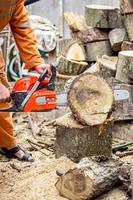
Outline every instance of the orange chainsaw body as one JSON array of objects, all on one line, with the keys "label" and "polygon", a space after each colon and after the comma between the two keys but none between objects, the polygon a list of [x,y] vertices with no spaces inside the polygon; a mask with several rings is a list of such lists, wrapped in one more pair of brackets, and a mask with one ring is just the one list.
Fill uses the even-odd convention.
[{"label": "orange chainsaw body", "polygon": [[[56,109],[57,105],[56,104],[56,92],[52,90],[47,89],[47,86],[45,89],[45,86],[49,83],[48,79],[45,79],[41,81],[40,85],[44,86],[44,87],[35,91],[31,96],[29,100],[24,107],[24,112],[45,111],[53,109]],[[30,77],[21,78],[16,81],[13,88],[13,92],[11,93],[23,93],[27,92],[28,93],[32,88],[38,79],[38,77],[34,76],[28,76]]]}]

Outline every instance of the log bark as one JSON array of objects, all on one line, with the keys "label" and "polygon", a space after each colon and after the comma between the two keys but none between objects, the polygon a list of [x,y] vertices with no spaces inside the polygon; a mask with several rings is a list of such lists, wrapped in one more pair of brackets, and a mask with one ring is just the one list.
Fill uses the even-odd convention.
[{"label": "log bark", "polygon": [[109,79],[108,78],[108,82],[112,88],[114,93],[114,97],[115,99],[113,111],[112,115],[115,121],[128,120],[132,120],[133,118],[133,86],[128,84],[122,83],[122,82],[117,80],[113,78]]},{"label": "log bark", "polygon": [[82,31],[75,32],[71,32],[71,37],[72,35],[73,39],[77,39],[83,42],[84,43],[92,42],[103,41],[108,40],[109,38],[106,30],[104,30],[96,28],[88,27],[88,29],[84,31],[80,32]]},{"label": "log bark", "polygon": [[80,162],[75,169],[70,169],[67,173],[60,177],[56,184],[56,187],[60,194],[65,197],[71,200],[81,200],[86,199],[88,200],[100,195],[101,194],[111,189],[118,181],[118,176],[120,171],[121,163],[117,160],[109,160],[101,162],[99,162],[93,158],[85,158],[80,161]]},{"label": "log bark", "polygon": [[73,114],[77,120],[83,124],[86,124],[91,126],[96,125],[103,124],[107,120],[109,112],[112,110],[113,100],[113,92],[111,88],[104,79],[95,75],[88,73],[79,76],[74,80],[72,84],[68,93],[68,103],[71,109]]},{"label": "log bark", "polygon": [[116,79],[117,79],[121,81],[126,83],[133,84],[133,51],[122,51],[120,52],[119,53],[117,66]]},{"label": "log bark", "polygon": [[57,65],[57,69],[60,74],[71,75],[77,75],[82,73],[86,68],[88,64],[86,63],[88,62],[82,62],[71,60],[69,60],[65,57],[61,56],[58,58]]},{"label": "log bark", "polygon": [[126,14],[128,15],[124,15],[124,19],[125,27],[127,31],[130,42],[133,42],[133,14]]},{"label": "log bark", "polygon": [[65,57],[67,53],[69,46],[75,42],[75,39],[69,38],[62,38],[64,39],[60,39],[57,44],[57,56],[61,56],[61,55]]},{"label": "log bark", "polygon": [[124,28],[120,29],[117,28],[109,32],[109,37],[112,49],[115,51],[120,51],[121,49],[122,42],[125,40],[128,40],[127,34],[125,29]]},{"label": "log bark", "polygon": [[77,162],[82,158],[88,156],[92,156],[97,155],[95,156],[111,157],[112,153],[112,122],[110,122],[103,126],[84,126],[79,123],[73,118],[72,114],[68,114],[56,120],[57,127],[56,130],[56,138],[55,149],[56,157],[58,158],[61,156],[65,155],[72,160],[76,162]]},{"label": "log bark", "polygon": [[86,21],[88,26],[100,28],[119,28],[123,27],[123,24],[120,12],[120,10],[114,7],[101,5],[87,5],[85,8],[85,15]]},{"label": "log bark", "polygon": [[120,3],[120,9],[122,14],[129,14],[133,13],[133,4],[132,0],[121,0]]},{"label": "log bark", "polygon": [[59,91],[64,91],[64,86],[67,81],[72,78],[76,76],[69,75],[65,75],[57,73],[56,80],[56,90]]},{"label": "log bark", "polygon": [[82,61],[86,61],[86,54],[85,49],[82,43],[80,42],[74,42],[74,43],[70,45],[66,54],[66,58],[69,60],[77,61],[81,62]]},{"label": "log bark", "polygon": [[110,43],[109,41],[101,41],[97,42],[88,43],[84,46],[86,46],[87,57],[87,61],[93,62],[91,61],[96,61],[98,57],[102,57],[104,55],[112,56],[113,54]]},{"label": "log bark", "polygon": [[87,23],[86,25],[86,21],[84,17],[84,16],[78,14],[73,12],[66,12],[65,14],[64,12],[64,17],[67,23],[72,31],[82,31],[80,32],[87,30],[88,28]]},{"label": "log bark", "polygon": [[132,43],[128,41],[123,41],[121,48],[121,51],[124,51],[133,50],[133,43]]},{"label": "log bark", "polygon": [[117,62],[118,58],[116,57],[102,56],[102,58],[98,58],[97,61],[97,62],[99,66],[99,70],[98,74],[105,79],[107,79],[111,77],[115,77],[116,71]]}]

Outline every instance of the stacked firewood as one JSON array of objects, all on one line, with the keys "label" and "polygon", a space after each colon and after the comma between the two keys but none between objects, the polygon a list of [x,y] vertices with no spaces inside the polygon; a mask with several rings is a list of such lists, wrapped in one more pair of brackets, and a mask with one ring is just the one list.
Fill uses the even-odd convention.
[{"label": "stacked firewood", "polygon": [[[121,9],[107,6],[93,5],[87,5],[85,8],[85,17],[70,12],[65,14],[64,16],[71,30],[72,39],[64,45],[61,45],[66,42],[66,39],[62,39],[59,43],[59,50],[58,73],[69,76],[73,76],[68,88],[68,102],[71,112],[57,120],[56,137],[55,152],[57,157],[64,155],[66,155],[75,162],[79,162],[76,168],[59,173],[60,177],[58,182],[55,184],[60,194],[72,200],[90,199],[110,189],[118,180],[118,176],[121,167],[119,161],[114,161],[112,158],[112,133],[120,127],[120,124],[132,124],[133,120],[133,65],[133,18],[133,6],[130,0],[121,0]],[[88,62],[88,69],[86,70],[86,65],[82,66],[82,62]],[[83,157],[94,157],[92,158],[86,158]]]}]

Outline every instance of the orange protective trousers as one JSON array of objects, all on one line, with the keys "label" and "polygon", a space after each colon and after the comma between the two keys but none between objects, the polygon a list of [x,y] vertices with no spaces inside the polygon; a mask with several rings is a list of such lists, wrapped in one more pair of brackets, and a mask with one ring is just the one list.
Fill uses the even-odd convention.
[{"label": "orange protective trousers", "polygon": [[[12,114],[8,112],[0,112],[0,147],[11,147],[9,148],[16,146],[16,139],[13,135],[13,129]],[[1,81],[3,85],[4,84],[7,88],[8,86],[8,82],[7,84],[6,76],[4,70],[5,67],[3,59],[2,53],[0,50],[0,83]],[[4,107],[4,108],[9,105],[6,103],[4,104],[0,104],[0,109]]]}]

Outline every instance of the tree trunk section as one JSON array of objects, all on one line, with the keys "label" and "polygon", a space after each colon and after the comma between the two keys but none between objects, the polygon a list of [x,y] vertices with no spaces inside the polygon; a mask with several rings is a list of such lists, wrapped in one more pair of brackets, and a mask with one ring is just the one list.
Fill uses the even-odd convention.
[{"label": "tree trunk section", "polygon": [[118,176],[120,171],[121,163],[117,160],[109,160],[101,162],[93,158],[85,158],[80,161],[80,162],[77,166],[77,167],[68,171],[67,173],[60,177],[56,184],[56,187],[60,194],[65,197],[71,200],[88,200],[100,195],[105,192],[111,189],[118,181]]},{"label": "tree trunk section", "polygon": [[70,45],[67,52],[66,57],[68,60],[79,61],[79,62],[84,61],[86,61],[86,54],[85,49],[82,43],[80,42],[74,42],[74,43]]},{"label": "tree trunk section", "polygon": [[62,38],[64,39],[60,39],[57,44],[57,56],[61,56],[61,55],[65,57],[67,53],[69,46],[75,42],[75,39],[69,38]]},{"label": "tree trunk section", "polygon": [[119,28],[123,27],[123,24],[120,12],[120,10],[114,7],[101,5],[87,5],[85,8],[85,15],[86,21],[88,26],[100,28]]},{"label": "tree trunk section", "polygon": [[73,114],[77,120],[83,124],[90,125],[90,126],[102,124],[107,120],[109,113],[112,109],[113,101],[113,92],[111,88],[106,81],[102,78],[98,76],[88,73],[86,73],[79,76],[73,81],[69,91],[68,94],[68,103],[71,109]]},{"label": "tree trunk section", "polygon": [[67,75],[65,75],[57,73],[56,80],[56,90],[59,91],[64,91],[64,87],[67,81],[72,78],[77,76]]},{"label": "tree trunk section", "polygon": [[88,62],[81,62],[72,60],[68,60],[66,57],[60,56],[58,59],[57,64],[58,62],[57,67],[58,67],[57,69],[60,74],[71,75],[77,75],[82,73],[86,68],[88,64],[86,63]]},{"label": "tree trunk section", "polygon": [[103,41],[108,40],[109,38],[106,30],[102,30],[97,28],[88,27],[88,29],[84,31],[80,32],[82,31],[75,32],[71,32],[72,37],[75,39],[77,39],[83,42],[84,43],[92,42]]},{"label": "tree trunk section", "polygon": [[104,55],[112,56],[113,54],[110,43],[109,41],[101,41],[97,42],[93,42],[89,43],[86,44],[87,60],[88,61],[93,62],[91,61],[96,61],[98,57],[102,57]]},{"label": "tree trunk section", "polygon": [[124,15],[125,26],[127,31],[130,42],[133,42],[133,14],[126,14],[128,15]]},{"label": "tree trunk section", "polygon": [[128,41],[123,41],[121,48],[121,51],[126,51],[133,50],[133,43],[132,43]]},{"label": "tree trunk section", "polygon": [[75,32],[80,31],[82,31],[80,32],[87,30],[88,28],[87,24],[86,23],[85,17],[76,13],[70,12],[66,12],[65,14],[64,12],[64,17],[69,27],[72,31],[77,31]]},{"label": "tree trunk section", "polygon": [[65,155],[72,160],[76,162],[77,162],[82,158],[88,156],[94,156],[94,155],[98,156],[111,157],[112,153],[112,122],[107,123],[106,125],[96,126],[84,126],[80,124],[73,118],[72,114],[67,114],[56,121],[57,124],[56,133],[55,153],[57,158],[61,156]]},{"label": "tree trunk section", "polygon": [[112,49],[115,51],[120,51],[121,49],[122,42],[125,40],[128,40],[127,34],[124,28],[120,29],[117,28],[115,29],[111,31],[110,30],[109,37]]},{"label": "tree trunk section", "polygon": [[113,111],[112,115],[115,121],[128,120],[132,120],[133,118],[133,86],[128,84],[122,83],[122,82],[117,80],[113,78],[109,79],[108,78],[108,83],[109,83],[113,90],[115,100],[114,105]]},{"label": "tree trunk section", "polygon": [[121,81],[126,83],[133,84],[133,51],[122,51],[120,52],[119,53],[117,66],[116,79],[117,79]]},{"label": "tree trunk section", "polygon": [[115,77],[116,73],[117,59],[118,61],[117,57],[102,56],[102,58],[98,58],[97,61],[97,62],[99,66],[99,70],[98,74],[105,79],[107,79],[111,77]]},{"label": "tree trunk section", "polygon": [[122,14],[129,14],[133,13],[133,1],[131,0],[121,0],[120,3],[121,1],[120,5],[120,9]]}]

